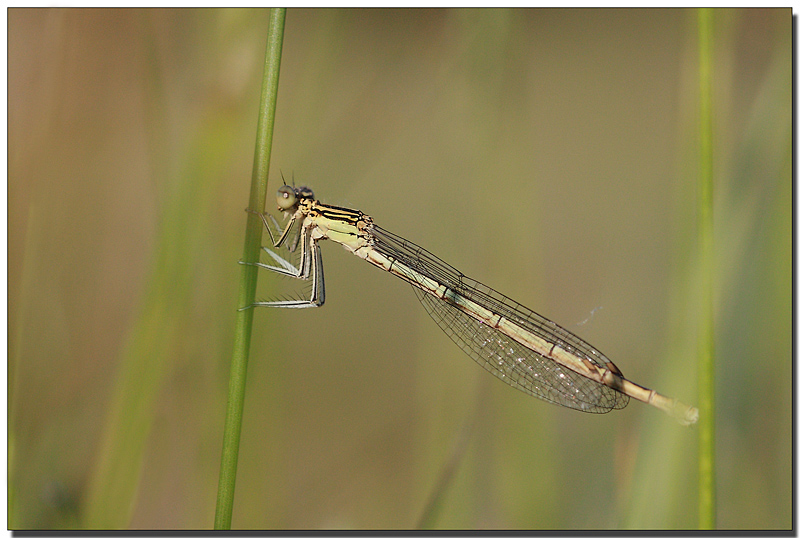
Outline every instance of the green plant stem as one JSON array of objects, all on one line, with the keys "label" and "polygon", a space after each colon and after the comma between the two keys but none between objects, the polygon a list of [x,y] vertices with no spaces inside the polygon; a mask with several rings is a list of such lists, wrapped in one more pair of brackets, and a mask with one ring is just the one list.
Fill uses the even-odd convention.
[{"label": "green plant stem", "polygon": [[699,423],[699,467],[698,471],[699,489],[699,529],[714,529],[716,525],[715,452],[714,337],[713,292],[714,279],[713,204],[713,190],[712,73],[713,9],[698,9],[698,23],[699,75],[699,125],[700,143],[699,172],[699,265],[701,274],[699,350],[699,392],[698,396],[701,419]]},{"label": "green plant stem", "polygon": [[[231,529],[232,514],[244,402],[247,368],[253,321],[253,308],[238,311],[236,322],[227,407],[214,528],[218,530]],[[276,105],[285,17],[285,8],[273,8],[270,12],[267,46],[257,133],[249,206],[254,211],[264,211]],[[262,236],[262,222],[255,213],[248,213],[243,258],[246,262],[258,262]],[[243,308],[254,302],[257,283],[257,267],[250,265],[242,265],[238,305]]]}]

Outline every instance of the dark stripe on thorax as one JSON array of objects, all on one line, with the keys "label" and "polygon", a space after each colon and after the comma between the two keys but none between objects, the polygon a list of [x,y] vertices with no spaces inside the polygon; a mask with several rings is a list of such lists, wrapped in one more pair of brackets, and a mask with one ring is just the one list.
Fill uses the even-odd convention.
[{"label": "dark stripe on thorax", "polygon": [[365,216],[363,212],[355,210],[334,206],[327,205],[316,202],[311,208],[310,213],[329,219],[347,223],[355,226],[359,221],[363,220]]}]

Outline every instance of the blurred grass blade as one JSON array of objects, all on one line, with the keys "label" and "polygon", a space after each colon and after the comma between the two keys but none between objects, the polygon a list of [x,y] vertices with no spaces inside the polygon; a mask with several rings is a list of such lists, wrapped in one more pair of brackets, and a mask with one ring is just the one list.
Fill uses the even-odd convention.
[{"label": "blurred grass blade", "polygon": [[[185,330],[187,311],[191,309],[190,298],[195,291],[192,275],[196,269],[194,254],[207,239],[208,223],[203,217],[214,200],[213,189],[207,188],[222,172],[223,162],[218,158],[227,151],[226,142],[232,137],[221,135],[218,121],[199,125],[186,160],[177,157],[177,174],[170,172],[176,164],[170,159],[153,159],[159,172],[174,182],[174,189],[169,189],[159,214],[154,252],[143,300],[120,352],[118,369],[112,390],[94,467],[88,481],[80,526],[92,529],[123,529],[129,526],[135,509],[147,443],[152,427],[156,403],[161,393],[164,382],[172,373]],[[152,113],[163,103],[164,97],[157,74],[145,78],[147,97],[146,102]],[[160,155],[158,148],[152,147],[152,155]]]},{"label": "blurred grass blade", "polygon": [[210,126],[201,126],[197,131],[196,148],[186,170],[180,173],[179,187],[176,194],[167,196],[159,220],[151,272],[141,306],[120,353],[118,370],[106,417],[95,466],[90,477],[83,512],[83,527],[95,529],[120,529],[128,527],[135,507],[146,446],[154,418],[155,405],[166,379],[171,375],[181,348],[191,297],[195,291],[193,284],[194,258],[190,253],[197,251],[207,235],[207,222],[197,216],[207,214],[214,190],[205,187],[221,174],[224,163],[217,158],[228,149],[221,141],[227,137],[208,135],[210,128],[218,134],[219,126]]},{"label": "blurred grass blade", "polygon": [[[231,524],[246,380],[254,309],[238,311],[236,321],[227,410],[225,424],[215,520],[215,530],[230,529]],[[262,90],[249,207],[256,211],[263,211],[265,202],[276,105],[285,15],[285,9],[273,8],[270,13]],[[262,226],[258,215],[248,213],[243,259],[248,262],[258,261],[262,235]],[[250,265],[242,265],[238,306],[243,307],[254,303],[257,281],[257,267]]]},{"label": "blurred grass blade", "polygon": [[450,450],[449,458],[441,471],[438,479],[426,503],[416,527],[418,529],[433,529],[441,512],[445,496],[452,485],[458,471],[462,465],[470,442],[472,440],[476,425],[478,421],[479,410],[477,404],[463,425]]},{"label": "blurred grass blade", "polygon": [[713,35],[713,9],[698,9],[699,87],[700,164],[699,185],[699,264],[701,279],[698,355],[699,365],[699,408],[703,414],[699,426],[699,528],[704,529],[714,529],[716,524],[715,458],[714,331],[713,291],[714,282],[713,199],[713,163],[712,101],[713,81],[712,77],[713,59],[712,53]]}]

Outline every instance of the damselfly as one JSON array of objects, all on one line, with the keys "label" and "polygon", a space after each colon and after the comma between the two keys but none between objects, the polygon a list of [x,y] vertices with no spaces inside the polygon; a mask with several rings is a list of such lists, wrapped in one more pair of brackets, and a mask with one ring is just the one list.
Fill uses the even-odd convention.
[{"label": "damselfly", "polygon": [[[282,232],[274,217],[259,213],[275,248],[283,246],[294,252],[299,245],[299,265],[295,266],[269,248],[262,247],[277,265],[258,263],[253,265],[295,278],[312,281],[310,296],[306,299],[255,302],[252,306],[301,308],[321,306],[325,300],[324,276],[319,241],[329,238],[357,256],[411,284],[417,296],[431,317],[460,348],[487,370],[508,384],[531,395],[555,404],[585,412],[602,413],[625,407],[632,397],[669,413],[683,424],[696,423],[699,414],[697,409],[625,379],[619,369],[599,351],[569,331],[498,292],[468,277],[421,247],[376,225],[371,217],[360,211],[324,204],[316,200],[310,188],[284,185],[277,192],[278,211],[290,213],[289,221]],[[267,216],[271,219],[278,233],[273,235]],[[296,234],[293,241],[288,239],[293,228]]]}]

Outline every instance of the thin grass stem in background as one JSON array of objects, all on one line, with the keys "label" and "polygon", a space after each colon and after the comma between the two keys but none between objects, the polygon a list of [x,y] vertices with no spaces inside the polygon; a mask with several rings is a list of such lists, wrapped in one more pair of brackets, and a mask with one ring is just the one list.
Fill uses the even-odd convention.
[{"label": "thin grass stem in background", "polygon": [[479,405],[475,405],[462,426],[449,452],[449,456],[427,501],[415,529],[434,529],[441,513],[446,495],[451,488],[458,472],[462,466],[467,452],[468,447],[473,438],[480,410]]},{"label": "thin grass stem in background", "polygon": [[[244,309],[237,313],[228,397],[214,527],[218,530],[231,529],[231,524],[246,381],[254,309]],[[264,209],[273,133],[285,18],[285,8],[272,8],[270,14],[258,126],[249,204],[250,209],[261,213]],[[243,260],[250,263],[258,261],[262,235],[262,222],[256,213],[248,213]],[[254,303],[257,283],[257,266],[242,264],[238,306],[244,307]]]},{"label": "thin grass stem in background", "polygon": [[699,424],[699,467],[698,471],[699,489],[699,529],[715,529],[716,523],[715,456],[714,333],[713,292],[714,281],[713,200],[713,165],[712,98],[713,82],[712,75],[713,9],[698,9],[697,14],[698,19],[699,85],[699,206],[698,234],[699,238],[699,267],[701,279],[698,355],[699,407],[703,417]]}]

